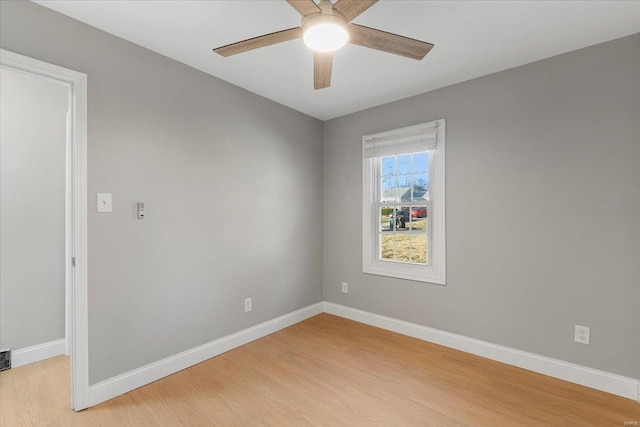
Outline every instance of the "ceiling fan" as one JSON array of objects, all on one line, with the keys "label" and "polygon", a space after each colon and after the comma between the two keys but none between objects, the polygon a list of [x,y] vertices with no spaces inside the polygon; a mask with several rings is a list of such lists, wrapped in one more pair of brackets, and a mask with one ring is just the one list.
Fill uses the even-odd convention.
[{"label": "ceiling fan", "polygon": [[301,26],[264,35],[213,49],[213,51],[225,57],[255,49],[296,39],[301,37],[306,45],[314,51],[314,90],[330,87],[333,56],[333,52],[350,42],[354,44],[414,59],[421,60],[433,48],[433,44],[352,23],[350,22],[379,0],[339,0],[334,4],[329,0],[322,0],[317,4],[312,0],[287,0],[288,3],[302,15]]}]

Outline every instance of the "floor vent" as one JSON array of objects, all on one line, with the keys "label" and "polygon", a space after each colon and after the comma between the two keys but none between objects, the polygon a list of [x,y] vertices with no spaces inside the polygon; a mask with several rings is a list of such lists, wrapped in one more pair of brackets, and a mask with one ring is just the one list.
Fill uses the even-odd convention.
[{"label": "floor vent", "polygon": [[11,369],[11,350],[9,349],[7,350],[1,350],[0,353],[0,371]]}]

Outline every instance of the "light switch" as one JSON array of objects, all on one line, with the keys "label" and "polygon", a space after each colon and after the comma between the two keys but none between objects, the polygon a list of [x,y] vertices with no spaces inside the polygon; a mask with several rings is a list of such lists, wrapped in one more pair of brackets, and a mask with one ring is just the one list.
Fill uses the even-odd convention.
[{"label": "light switch", "polygon": [[111,193],[97,193],[97,213],[108,213],[112,212],[112,197]]}]

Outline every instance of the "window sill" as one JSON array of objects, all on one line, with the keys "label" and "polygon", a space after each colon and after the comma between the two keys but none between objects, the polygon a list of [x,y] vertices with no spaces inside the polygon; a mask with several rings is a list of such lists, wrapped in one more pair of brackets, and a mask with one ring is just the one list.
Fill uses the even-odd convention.
[{"label": "window sill", "polygon": [[429,283],[443,286],[446,285],[446,279],[444,274],[436,272],[431,266],[422,266],[407,264],[397,264],[389,262],[378,261],[362,267],[365,274],[370,274],[396,278],[409,280]]}]

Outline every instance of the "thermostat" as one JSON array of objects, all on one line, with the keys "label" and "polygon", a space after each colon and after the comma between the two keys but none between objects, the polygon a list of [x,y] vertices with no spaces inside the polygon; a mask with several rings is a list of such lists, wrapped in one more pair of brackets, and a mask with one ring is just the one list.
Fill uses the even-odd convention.
[{"label": "thermostat", "polygon": [[138,202],[137,205],[137,215],[138,219],[144,219],[145,217],[145,203],[143,202]]}]

